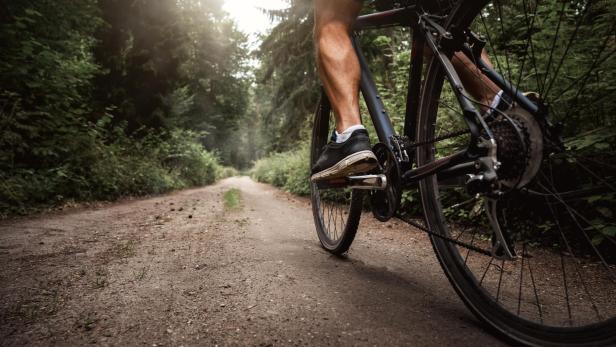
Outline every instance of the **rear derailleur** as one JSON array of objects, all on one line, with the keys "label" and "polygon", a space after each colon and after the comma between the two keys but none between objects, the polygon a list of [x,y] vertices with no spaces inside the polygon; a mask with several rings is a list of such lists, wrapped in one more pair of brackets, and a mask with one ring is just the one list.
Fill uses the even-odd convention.
[{"label": "rear derailleur", "polygon": [[[511,234],[508,230],[501,227],[498,216],[498,202],[504,198],[503,185],[499,180],[497,172],[501,165],[494,154],[486,157],[482,157],[476,160],[475,165],[476,173],[467,175],[466,185],[467,191],[478,199],[483,198],[485,212],[492,231],[491,242],[492,244],[491,253],[494,258],[502,260],[515,260],[517,256],[514,243]],[[486,141],[482,144],[489,148],[493,147]]]}]

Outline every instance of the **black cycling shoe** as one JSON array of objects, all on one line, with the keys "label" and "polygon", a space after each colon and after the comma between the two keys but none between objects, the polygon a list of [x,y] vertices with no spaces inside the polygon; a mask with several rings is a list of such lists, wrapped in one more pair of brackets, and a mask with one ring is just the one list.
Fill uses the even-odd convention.
[{"label": "black cycling shoe", "polygon": [[372,151],[367,130],[361,129],[353,132],[348,140],[342,143],[331,142],[325,146],[323,152],[312,169],[311,181],[319,181],[343,177],[361,173],[366,173],[374,169],[379,165],[376,157]]}]

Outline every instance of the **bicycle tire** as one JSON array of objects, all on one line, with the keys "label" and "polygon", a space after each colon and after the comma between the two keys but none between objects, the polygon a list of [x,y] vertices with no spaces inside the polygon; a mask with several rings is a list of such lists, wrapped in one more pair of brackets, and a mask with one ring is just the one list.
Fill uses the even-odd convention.
[{"label": "bicycle tire", "polygon": [[[480,280],[476,273],[471,270],[468,259],[470,252],[464,257],[460,247],[446,240],[431,235],[431,242],[440,264],[452,285],[467,307],[482,321],[498,333],[514,342],[528,345],[545,346],[612,345],[616,343],[616,321],[613,310],[610,316],[590,324],[570,325],[545,323],[542,313],[543,305],[562,305],[557,301],[540,304],[537,296],[537,305],[540,319],[532,319],[520,314],[520,306],[523,282],[522,277],[527,271],[523,261],[520,270],[520,289],[516,313],[515,306],[507,307],[505,303],[498,302],[502,277],[505,270],[505,262],[501,267],[497,294],[492,293],[482,285],[487,272],[491,270],[493,257],[488,264]],[[445,86],[443,69],[434,56],[429,63],[423,88],[415,138],[420,142],[435,138],[438,125],[438,112]],[[448,221],[441,197],[439,182],[435,175],[421,181],[419,185],[426,224],[430,230],[452,238],[455,232],[461,237],[465,231],[456,231],[454,225]],[[469,28],[491,1],[463,1],[455,7],[447,20],[446,28]],[[419,147],[416,153],[417,165],[422,166],[435,160],[438,150],[436,145]],[[572,277],[565,272],[566,265],[562,264],[565,292],[567,288],[567,277]],[[566,305],[569,310],[569,320],[571,320],[571,308],[568,300]],[[532,286],[536,297],[537,290],[533,279]],[[533,276],[529,259],[528,268]],[[565,244],[567,239],[562,232]],[[579,283],[584,281],[580,275]],[[560,259],[564,259],[561,250]],[[606,271],[610,272],[610,263]],[[614,290],[612,281],[611,287],[610,291]],[[521,258],[527,257],[525,252]],[[556,221],[557,215],[553,214]],[[515,274],[513,269],[510,274]]]},{"label": "bicycle tire", "polygon": [[[355,237],[361,217],[364,193],[360,190],[336,189],[320,190],[315,183],[311,182],[311,203],[317,235],[322,246],[327,251],[336,255],[341,255],[348,251]],[[311,167],[315,164],[323,148],[329,140],[333,127],[334,121],[330,103],[326,94],[323,91],[315,113],[310,152],[310,161]]]}]

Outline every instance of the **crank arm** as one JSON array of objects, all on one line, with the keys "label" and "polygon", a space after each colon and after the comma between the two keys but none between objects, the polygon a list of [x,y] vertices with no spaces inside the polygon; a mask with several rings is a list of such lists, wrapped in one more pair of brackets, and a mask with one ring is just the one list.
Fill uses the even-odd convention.
[{"label": "crank arm", "polygon": [[320,182],[316,182],[317,187],[320,189],[347,188],[366,190],[384,190],[387,186],[387,180],[386,176],[382,174],[376,175],[370,175],[350,176],[329,180],[325,180]]}]

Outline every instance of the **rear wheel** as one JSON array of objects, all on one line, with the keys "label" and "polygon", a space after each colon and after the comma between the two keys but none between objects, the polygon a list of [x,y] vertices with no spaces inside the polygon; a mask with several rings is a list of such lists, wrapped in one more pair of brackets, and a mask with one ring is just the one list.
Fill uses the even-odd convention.
[{"label": "rear wheel", "polygon": [[[353,242],[358,226],[362,211],[363,193],[359,190],[352,190],[348,188],[337,188],[321,189],[316,184],[311,182],[311,199],[316,231],[321,244],[326,250],[336,255],[340,255],[347,251]],[[330,139],[334,126],[333,112],[326,94],[322,93],[321,99],[316,110],[313,128],[311,147],[311,167],[315,164],[323,149]]]},{"label": "rear wheel", "polygon": [[[514,104],[503,118],[490,124],[497,140],[502,168],[498,173],[505,195],[499,199],[479,198],[468,193],[463,180],[440,180],[435,176],[422,180],[420,188],[427,227],[440,235],[455,239],[472,247],[464,247],[438,237],[432,238],[434,248],[443,268],[457,292],[475,314],[499,332],[516,341],[531,345],[607,345],[616,343],[616,122],[615,82],[614,7],[608,2],[518,0],[514,1],[468,1],[454,9],[448,21],[448,27],[470,28],[487,40],[486,48],[497,71],[521,91],[536,91],[539,98],[549,105],[552,122],[563,122],[563,146],[559,147],[546,133],[546,128],[519,106]],[[417,141],[426,141],[465,127],[460,109],[438,63],[434,60],[429,66],[423,91],[417,134]],[[465,147],[469,138],[461,137],[420,147],[417,152],[417,165],[424,165]],[[505,233],[518,257],[508,260],[494,252],[495,224]]]}]

